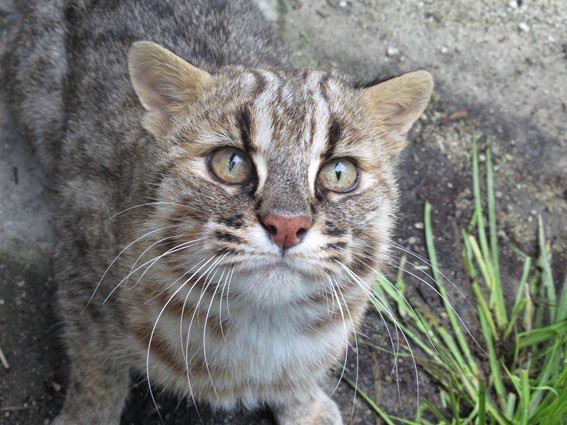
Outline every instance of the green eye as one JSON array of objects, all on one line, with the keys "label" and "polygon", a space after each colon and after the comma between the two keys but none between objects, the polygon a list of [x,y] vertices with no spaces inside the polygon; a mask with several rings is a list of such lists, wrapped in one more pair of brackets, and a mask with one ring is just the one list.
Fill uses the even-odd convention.
[{"label": "green eye", "polygon": [[229,184],[241,184],[247,182],[253,177],[254,171],[252,163],[247,154],[240,150],[239,149],[227,147],[214,151],[210,157],[209,164],[210,169],[214,176],[223,182]]},{"label": "green eye", "polygon": [[320,169],[317,179],[320,185],[325,188],[337,192],[349,192],[355,188],[358,182],[358,170],[356,166],[352,161],[342,158],[331,160]]}]

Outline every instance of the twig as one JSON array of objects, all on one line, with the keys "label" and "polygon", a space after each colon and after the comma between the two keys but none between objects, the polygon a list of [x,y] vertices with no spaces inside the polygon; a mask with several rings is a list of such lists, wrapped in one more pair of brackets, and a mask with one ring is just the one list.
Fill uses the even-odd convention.
[{"label": "twig", "polygon": [[0,346],[0,362],[5,369],[9,369],[10,367],[10,366]]},{"label": "twig", "polygon": [[0,412],[7,412],[20,411],[27,410],[31,408],[31,406],[23,405],[25,406],[8,406],[0,407]]}]

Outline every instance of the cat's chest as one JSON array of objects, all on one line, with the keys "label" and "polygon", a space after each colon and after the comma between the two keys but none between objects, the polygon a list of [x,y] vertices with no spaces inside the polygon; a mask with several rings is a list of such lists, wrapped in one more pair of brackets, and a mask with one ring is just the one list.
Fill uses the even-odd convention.
[{"label": "cat's chest", "polygon": [[[328,364],[337,358],[347,342],[347,335],[352,332],[352,322],[340,320],[330,320],[323,326],[316,327],[310,326],[316,314],[309,305],[281,307],[228,306],[220,301],[204,303],[205,308],[189,308],[186,302],[184,311],[182,302],[160,302],[159,298],[137,307],[137,312],[130,314],[129,330],[135,341],[139,351],[145,354],[144,361],[150,361],[153,368],[160,366],[166,370],[167,379],[175,377],[186,384],[188,371],[195,382],[201,377],[208,382],[211,378],[219,387],[230,388],[246,381],[269,385],[285,376],[292,381],[300,380],[322,364]],[[321,321],[328,317],[324,314]]]}]

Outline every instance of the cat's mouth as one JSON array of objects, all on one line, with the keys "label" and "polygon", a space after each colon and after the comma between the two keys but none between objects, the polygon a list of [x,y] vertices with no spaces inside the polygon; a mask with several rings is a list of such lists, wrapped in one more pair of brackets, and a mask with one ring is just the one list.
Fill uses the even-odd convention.
[{"label": "cat's mouth", "polygon": [[244,262],[240,264],[238,268],[241,273],[248,274],[261,274],[267,277],[273,278],[294,276],[306,279],[320,281],[328,278],[329,268],[325,268],[320,264],[315,263],[306,259],[300,259],[288,256],[269,257],[263,261]]}]

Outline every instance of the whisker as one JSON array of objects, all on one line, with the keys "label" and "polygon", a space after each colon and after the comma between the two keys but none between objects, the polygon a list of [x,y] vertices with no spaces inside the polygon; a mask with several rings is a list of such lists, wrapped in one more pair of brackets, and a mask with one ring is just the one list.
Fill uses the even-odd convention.
[{"label": "whisker", "polygon": [[[347,267],[340,263],[338,263],[348,274],[355,278],[355,282],[360,283],[359,288],[363,290],[367,295],[371,299],[383,308],[388,315],[393,324],[398,328],[407,346],[411,356],[414,369],[415,373],[416,381],[417,405],[419,405],[420,394],[419,385],[419,377],[417,365],[413,351],[409,342],[403,330],[388,307],[385,302],[383,303],[378,299],[376,294],[365,286],[368,285]],[[398,392],[399,390],[399,381],[398,383]]]},{"label": "whisker", "polygon": [[[402,292],[393,284],[389,280],[384,274],[374,268],[363,260],[358,260],[363,264],[389,284],[392,289],[402,298],[407,307],[411,310],[412,314],[416,317],[423,329],[427,329],[427,328],[417,313]],[[427,337],[430,344],[437,353],[441,356],[435,345],[431,339],[428,333],[426,333],[426,337]],[[343,250],[348,252],[359,257],[371,259],[360,254],[343,249]],[[373,294],[377,295],[373,289],[372,291]],[[388,309],[389,315],[393,314]],[[384,305],[385,303],[381,304]]]},{"label": "whisker", "polygon": [[[398,265],[392,263],[390,266],[394,267],[408,274],[424,284],[443,300],[446,301],[447,305],[455,315],[460,323],[462,325],[466,332],[474,343],[484,354],[488,354],[474,336],[465,322],[457,311],[453,306],[453,300],[451,296],[444,297],[437,288],[430,283],[426,281],[422,278],[411,272],[405,269],[400,268]],[[386,276],[382,275],[383,279]],[[412,312],[416,315],[415,311]],[[424,329],[428,329],[425,326]],[[395,287],[394,285],[391,286]]]},{"label": "whisker", "polygon": [[184,278],[190,273],[197,268],[204,262],[205,262],[205,258],[199,260],[194,266],[189,269],[170,284],[155,295],[146,301],[145,304],[146,304],[161,296],[165,293],[169,292],[170,289],[178,282]]},{"label": "whisker", "polygon": [[[146,271],[154,265],[162,258],[173,253],[186,249],[190,248],[197,240],[193,240],[182,243],[177,246],[154,258],[146,262],[139,266],[131,272],[126,275],[111,291],[105,299],[104,298],[103,304],[107,302],[108,300],[113,294],[131,275],[149,264],[148,269]],[[136,284],[140,281],[138,280]]]},{"label": "whisker", "polygon": [[348,361],[349,344],[348,341],[348,333],[345,316],[339,299],[336,290],[335,283],[332,279],[331,276],[326,273],[325,274],[329,279],[330,286],[331,292],[336,299],[340,314],[343,322],[343,326],[345,331],[345,356],[344,360],[342,364],[342,370],[336,385],[329,396],[331,398],[338,388],[344,376],[346,369]]},{"label": "whisker", "polygon": [[[439,273],[446,281],[450,283],[453,288],[456,289],[463,298],[469,305],[469,306],[473,307],[471,303],[468,300],[466,296],[458,286],[450,279],[438,268],[434,266],[430,261],[416,253],[392,241],[392,246],[418,259],[428,265],[432,269]],[[430,275],[424,271],[421,271],[425,274]]]},{"label": "whisker", "polygon": [[189,207],[189,206],[172,202],[158,201],[154,201],[156,202],[149,202],[129,207],[116,213],[109,217],[110,221],[111,220],[118,216],[134,209],[135,209],[147,206],[162,205],[170,205],[185,208],[191,211],[195,210]]},{"label": "whisker", "polygon": [[[345,298],[338,284],[336,289],[343,300],[344,304],[345,304],[345,308],[349,316],[350,320],[353,330],[355,343],[356,363],[355,386],[356,389],[358,387],[359,373],[359,348],[357,334],[352,317]],[[353,397],[351,413],[350,422],[351,424],[353,420],[356,401],[357,392],[355,390],[353,393]]]},{"label": "whisker", "polygon": [[[223,339],[226,343],[226,336],[224,333],[223,327],[222,310],[222,304],[224,292],[226,288],[228,282],[229,274],[230,276],[230,271],[229,271],[224,278],[224,284],[223,282],[221,293],[219,297],[219,322],[221,334],[223,337]],[[226,270],[227,269],[223,269],[223,275],[221,275],[221,280]],[[234,265],[233,268],[234,270]]]},{"label": "whisker", "polygon": [[[201,278],[205,276],[205,282],[199,298],[196,305],[193,310],[193,313],[188,326],[185,342],[185,365],[187,374],[188,385],[192,395],[192,391],[190,381],[189,352],[189,344],[190,334],[193,322],[203,297],[210,283],[210,279],[206,277],[212,269],[228,255],[226,252],[223,256],[217,257],[213,263],[205,272],[204,276],[199,276],[197,280],[185,297],[182,309],[181,322],[183,322],[183,318],[186,307],[186,304],[191,291],[200,280]],[[183,333],[180,333],[181,344],[183,347]],[[215,389],[213,385],[214,392],[217,393]]]},{"label": "whisker", "polygon": [[[215,386],[213,380],[208,363],[206,351],[206,339],[207,323],[208,319],[214,300],[216,294],[219,288],[221,280],[219,279],[215,287],[215,289],[212,295],[210,303],[206,313],[205,320],[203,328],[203,352],[204,356],[205,364],[210,382],[215,394],[219,397]],[[211,282],[216,274],[216,270],[215,275],[211,278]],[[224,269],[223,272],[224,275]],[[222,275],[221,278],[222,280]]]},{"label": "whisker", "polygon": [[87,302],[83,310],[84,311],[88,306],[94,297],[97,291],[105,277],[111,268],[122,254],[133,245],[137,242],[146,237],[169,228],[177,227],[177,225],[170,225],[172,226],[167,226],[152,230],[141,236],[132,242],[127,245],[120,252],[112,261],[103,274],[95,287],[91,296]]}]

